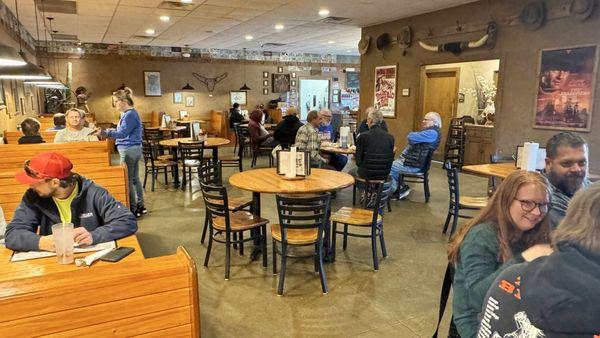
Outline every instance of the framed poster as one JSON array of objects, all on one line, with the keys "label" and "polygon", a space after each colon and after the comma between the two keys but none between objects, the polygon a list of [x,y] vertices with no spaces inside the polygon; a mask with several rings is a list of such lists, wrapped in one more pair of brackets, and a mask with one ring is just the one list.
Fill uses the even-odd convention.
[{"label": "framed poster", "polygon": [[351,88],[355,89],[359,88],[360,82],[360,73],[356,72],[346,72],[346,88]]},{"label": "framed poster", "polygon": [[144,79],[145,96],[153,96],[158,97],[162,96],[160,78],[160,71],[143,71]]},{"label": "framed poster", "polygon": [[391,66],[375,67],[374,101],[374,106],[376,109],[380,109],[384,117],[395,117],[396,82],[397,67],[395,65]]},{"label": "framed poster", "polygon": [[234,103],[238,103],[240,105],[247,105],[247,92],[245,91],[230,91],[230,104],[232,107]]},{"label": "framed poster", "polygon": [[186,96],[185,99],[185,106],[188,107],[194,107],[194,96]]},{"label": "framed poster", "polygon": [[288,92],[290,89],[290,75],[288,74],[272,74],[272,92],[275,93],[281,93]]},{"label": "framed poster", "polygon": [[598,60],[597,45],[589,45],[566,48],[541,50],[538,65],[538,77],[536,83],[536,93],[533,128],[580,131],[590,131]]},{"label": "framed poster", "polygon": [[173,95],[173,103],[175,104],[179,104],[183,103],[183,92],[179,92],[181,91],[177,92],[174,92]]}]

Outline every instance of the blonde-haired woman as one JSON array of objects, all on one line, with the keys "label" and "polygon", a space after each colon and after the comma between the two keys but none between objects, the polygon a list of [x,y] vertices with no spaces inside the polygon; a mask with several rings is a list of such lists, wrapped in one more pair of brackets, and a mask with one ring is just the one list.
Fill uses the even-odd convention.
[{"label": "blonde-haired woman", "polygon": [[549,238],[549,220],[547,215],[550,199],[549,183],[546,178],[537,172],[515,171],[504,180],[490,200],[487,207],[482,210],[479,215],[461,229],[450,243],[448,257],[455,270],[453,282],[453,312],[454,322],[461,337],[466,338],[475,337],[478,325],[478,315],[481,311],[485,295],[495,279],[504,269],[518,262],[528,261],[541,255],[550,253]]},{"label": "blonde-haired woman", "polygon": [[107,137],[114,138],[120,157],[121,163],[126,165],[128,170],[130,203],[132,212],[138,217],[147,212],[144,206],[143,193],[143,187],[139,178],[139,162],[142,157],[142,140],[143,126],[139,115],[134,106],[131,89],[126,88],[123,90],[118,90],[113,93],[113,99],[117,108],[122,114],[116,129],[107,129],[102,131],[101,134]]},{"label": "blonde-haired woman", "polygon": [[599,318],[600,310],[600,265],[600,184],[596,184],[577,192],[568,207],[565,217],[551,236],[554,252],[548,256],[537,259],[531,262],[516,265],[504,271],[493,284],[486,297],[485,306],[486,313],[493,311],[494,316],[485,316],[480,327],[481,336],[486,336],[486,332],[497,332],[499,336],[509,336],[515,332],[521,332],[528,337],[593,337],[600,334]]}]

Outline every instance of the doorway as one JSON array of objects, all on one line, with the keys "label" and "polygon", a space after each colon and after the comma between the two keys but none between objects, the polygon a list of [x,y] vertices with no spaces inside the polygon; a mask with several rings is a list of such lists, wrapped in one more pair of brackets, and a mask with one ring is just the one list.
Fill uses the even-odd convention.
[{"label": "doorway", "polygon": [[424,66],[421,70],[421,109],[416,110],[418,115],[415,119],[415,130],[421,129],[421,122],[425,114],[432,111],[437,112],[441,115],[442,123],[440,145],[434,153],[434,159],[439,160],[443,157],[443,151],[447,136],[448,130],[447,126],[450,125],[450,120],[456,116],[457,104],[457,96],[460,74],[460,68],[450,68],[428,69]]},{"label": "doorway", "polygon": [[309,111],[314,110],[320,111],[322,109],[329,108],[330,101],[329,100],[329,80],[311,79],[300,79],[299,103],[301,116],[300,117],[301,120],[306,120],[306,117]]}]

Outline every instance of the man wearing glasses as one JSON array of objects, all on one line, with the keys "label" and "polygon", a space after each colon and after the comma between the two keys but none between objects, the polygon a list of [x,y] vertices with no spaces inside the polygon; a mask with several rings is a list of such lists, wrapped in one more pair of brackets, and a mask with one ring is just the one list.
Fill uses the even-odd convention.
[{"label": "man wearing glasses", "polygon": [[422,171],[426,164],[427,157],[429,153],[434,151],[439,146],[441,134],[442,121],[440,115],[436,112],[429,112],[424,117],[422,121],[422,130],[409,133],[407,137],[408,143],[399,158],[394,161],[390,172],[391,182],[392,199],[399,200],[406,197],[410,192],[408,185],[403,184],[399,187],[398,180],[401,173],[418,173]]},{"label": "man wearing glasses", "polygon": [[546,147],[546,154],[544,174],[553,186],[553,191],[550,212],[549,210],[551,228],[555,229],[565,215],[568,206],[574,194],[580,189],[589,186],[590,183],[587,178],[588,172],[588,149],[587,142],[580,136],[571,132],[562,132],[555,135],[548,140]]},{"label": "man wearing glasses", "polygon": [[73,166],[70,160],[58,153],[52,152],[39,154],[25,163],[24,170],[15,175],[17,181],[30,187],[26,192],[6,229],[6,248],[18,251],[54,251],[54,242],[51,229],[53,224],[62,223],[73,223],[75,227],[74,232],[74,242],[84,245],[89,245],[118,239],[134,234],[137,230],[137,223],[134,215],[103,188],[91,181],[71,171]]},{"label": "man wearing glasses", "polygon": [[[329,140],[333,142],[336,141],[332,123],[332,119],[333,117],[332,112],[328,109],[324,109],[319,112],[319,116],[321,120],[318,130],[320,136],[322,140]],[[341,171],[347,163],[348,159],[346,156],[340,154],[330,153],[328,154],[329,160],[329,165],[333,166],[337,171]]]}]

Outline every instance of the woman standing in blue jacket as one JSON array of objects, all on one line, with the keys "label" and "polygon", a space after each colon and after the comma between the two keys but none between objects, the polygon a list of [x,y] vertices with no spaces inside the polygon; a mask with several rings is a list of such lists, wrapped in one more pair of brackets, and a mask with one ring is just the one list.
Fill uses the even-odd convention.
[{"label": "woman standing in blue jacket", "polygon": [[139,162],[142,157],[142,138],[143,126],[141,120],[137,111],[134,107],[131,90],[128,87],[123,90],[119,90],[113,93],[115,103],[117,108],[122,114],[116,129],[107,129],[102,131],[102,135],[107,137],[114,138],[120,157],[121,164],[125,163],[128,171],[129,191],[129,197],[132,212],[138,217],[148,212],[144,207],[143,196],[143,187],[139,178]]}]

